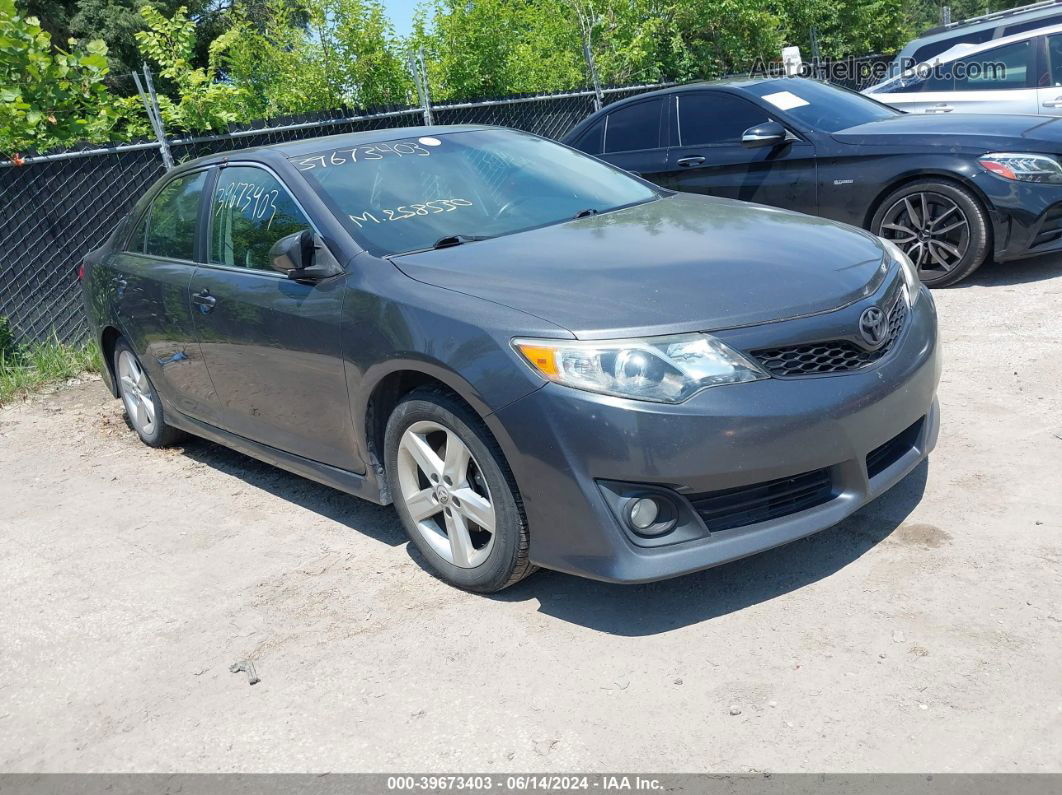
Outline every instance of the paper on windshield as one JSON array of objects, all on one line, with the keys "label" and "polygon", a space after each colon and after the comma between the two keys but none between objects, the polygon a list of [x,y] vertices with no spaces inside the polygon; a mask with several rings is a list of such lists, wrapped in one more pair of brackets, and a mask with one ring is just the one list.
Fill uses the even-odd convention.
[{"label": "paper on windshield", "polygon": [[786,110],[810,104],[808,101],[788,91],[781,91],[762,96],[763,99],[781,110]]}]

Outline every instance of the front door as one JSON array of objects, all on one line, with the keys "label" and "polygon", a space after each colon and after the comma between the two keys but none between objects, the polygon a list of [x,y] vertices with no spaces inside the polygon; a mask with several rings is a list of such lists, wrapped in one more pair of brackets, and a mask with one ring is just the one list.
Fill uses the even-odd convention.
[{"label": "front door", "polygon": [[744,98],[723,92],[704,91],[675,93],[673,141],[667,157],[667,170],[660,182],[671,189],[749,201],[815,214],[818,208],[815,147],[807,141],[796,139],[774,147],[745,148],[740,141],[745,130],[772,120],[765,110]]},{"label": "front door", "polygon": [[317,461],[346,469],[355,468],[352,424],[341,350],[340,323],[345,279],[339,276],[316,284],[296,283],[270,267],[269,250],[278,239],[312,226],[300,208],[274,174],[258,166],[233,165],[221,169],[209,211],[207,256],[193,276],[190,288],[195,324],[203,356],[218,395],[222,427],[243,437]]}]

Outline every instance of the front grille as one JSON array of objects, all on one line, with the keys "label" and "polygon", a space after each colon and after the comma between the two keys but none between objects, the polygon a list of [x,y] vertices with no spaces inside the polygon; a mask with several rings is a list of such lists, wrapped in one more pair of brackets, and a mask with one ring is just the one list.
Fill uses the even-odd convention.
[{"label": "front grille", "polygon": [[691,503],[710,531],[715,532],[754,524],[782,517],[826,503],[835,496],[829,468],[824,468],[799,475],[689,497]]},{"label": "front grille", "polygon": [[867,473],[869,478],[873,478],[897,461],[916,444],[925,418],[921,418],[899,434],[870,452],[866,458]]},{"label": "front grille", "polygon": [[750,353],[768,373],[776,377],[784,378],[848,372],[864,368],[883,358],[890,350],[902,331],[908,312],[907,304],[901,293],[889,311],[889,328],[885,343],[877,350],[867,350],[847,340],[837,340],[756,350]]}]

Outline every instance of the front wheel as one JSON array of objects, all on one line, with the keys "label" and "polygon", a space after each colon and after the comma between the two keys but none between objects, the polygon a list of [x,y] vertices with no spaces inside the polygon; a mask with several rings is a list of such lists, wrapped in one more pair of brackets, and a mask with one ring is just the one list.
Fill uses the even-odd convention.
[{"label": "front wheel", "polygon": [[871,222],[871,232],[892,241],[908,255],[919,270],[921,281],[929,287],[942,287],[956,283],[967,277],[983,264],[989,253],[990,236],[987,216],[978,199],[966,189],[947,182],[925,180],[903,186],[886,197],[881,203]]},{"label": "front wheel", "polygon": [[388,478],[395,505],[407,533],[424,558],[429,569],[447,583],[466,590],[484,593],[499,591],[535,571],[528,559],[528,534],[526,521],[512,474],[497,443],[479,417],[457,398],[439,389],[416,390],[400,402],[388,421],[385,436],[385,455]]}]

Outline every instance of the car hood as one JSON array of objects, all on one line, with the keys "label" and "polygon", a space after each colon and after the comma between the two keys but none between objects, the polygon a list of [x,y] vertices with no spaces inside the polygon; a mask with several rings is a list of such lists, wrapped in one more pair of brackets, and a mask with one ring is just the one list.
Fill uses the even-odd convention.
[{"label": "car hood", "polygon": [[883,249],[872,235],[841,224],[775,208],[689,194],[677,194],[637,206],[515,234],[444,249],[394,256],[393,263],[413,279],[486,299],[540,317],[585,339],[733,328],[828,311],[857,300],[880,282]]},{"label": "car hood", "polygon": [[901,146],[938,147],[950,149],[974,148],[986,151],[1010,149],[1062,152],[1062,118],[1030,115],[950,114],[921,114],[911,113],[864,124],[842,130],[833,134],[834,139],[842,143],[863,146]]}]

